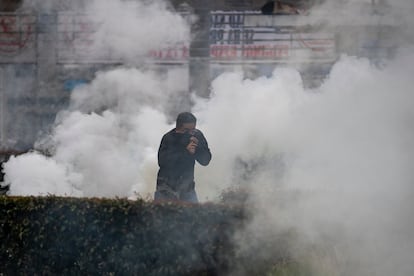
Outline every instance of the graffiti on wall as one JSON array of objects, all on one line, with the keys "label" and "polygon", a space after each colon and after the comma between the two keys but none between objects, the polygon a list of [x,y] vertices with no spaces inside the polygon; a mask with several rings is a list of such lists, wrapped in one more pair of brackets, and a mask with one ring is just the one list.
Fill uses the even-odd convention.
[{"label": "graffiti on wall", "polygon": [[35,42],[35,33],[36,17],[32,15],[23,15],[11,14],[13,15],[0,14],[0,56],[16,56],[30,53],[31,59],[35,58],[34,54]]}]

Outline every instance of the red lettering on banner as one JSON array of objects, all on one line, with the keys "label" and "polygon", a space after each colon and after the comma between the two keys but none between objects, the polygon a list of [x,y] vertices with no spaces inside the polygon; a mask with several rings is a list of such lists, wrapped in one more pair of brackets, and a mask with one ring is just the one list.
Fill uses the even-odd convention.
[{"label": "red lettering on banner", "polygon": [[188,58],[189,54],[189,51],[187,46],[181,46],[183,47],[171,48],[164,49],[158,50],[151,50],[148,52],[148,56],[155,59],[174,60],[180,59],[184,59]]},{"label": "red lettering on banner", "polygon": [[158,50],[150,50],[148,54],[149,57],[161,59],[162,57],[162,51]]},{"label": "red lettering on banner", "polygon": [[233,58],[237,57],[237,46],[231,45],[212,45],[210,48],[210,54],[212,57],[219,58]]},{"label": "red lettering on banner", "polygon": [[172,48],[168,49],[167,48],[166,54],[166,58],[169,59],[173,59],[177,58],[177,50],[175,49],[170,49]]},{"label": "red lettering on banner", "polygon": [[243,57],[248,58],[285,58],[289,57],[289,47],[286,45],[247,45],[249,46],[245,46],[243,53]]}]

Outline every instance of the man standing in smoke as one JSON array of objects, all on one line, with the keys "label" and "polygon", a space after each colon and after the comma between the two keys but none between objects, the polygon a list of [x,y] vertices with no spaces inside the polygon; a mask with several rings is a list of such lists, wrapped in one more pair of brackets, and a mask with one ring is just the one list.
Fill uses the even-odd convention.
[{"label": "man standing in smoke", "polygon": [[165,134],[162,138],[158,153],[158,159],[159,169],[157,177],[157,183],[154,200],[174,200],[192,202],[198,202],[197,196],[195,190],[194,173],[195,159],[200,164],[204,166],[208,165],[211,159],[211,153],[206,140],[202,132],[196,128],[196,118],[191,112],[183,112],[178,115],[176,121],[176,127]]}]

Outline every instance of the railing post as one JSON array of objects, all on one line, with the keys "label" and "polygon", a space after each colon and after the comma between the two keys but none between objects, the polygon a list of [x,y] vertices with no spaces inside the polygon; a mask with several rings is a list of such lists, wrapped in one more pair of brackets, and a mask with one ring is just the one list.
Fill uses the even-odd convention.
[{"label": "railing post", "polygon": [[0,149],[5,143],[6,138],[5,135],[5,119],[6,113],[4,109],[5,109],[5,102],[4,79],[4,75],[3,68],[0,68]]},{"label": "railing post", "polygon": [[191,26],[191,31],[192,39],[190,43],[189,76],[189,86],[190,92],[202,97],[208,97],[210,94],[210,71],[209,60],[210,56],[209,41],[210,17],[211,4],[210,1],[206,1],[198,0],[194,6],[194,13],[197,17],[197,22]]}]

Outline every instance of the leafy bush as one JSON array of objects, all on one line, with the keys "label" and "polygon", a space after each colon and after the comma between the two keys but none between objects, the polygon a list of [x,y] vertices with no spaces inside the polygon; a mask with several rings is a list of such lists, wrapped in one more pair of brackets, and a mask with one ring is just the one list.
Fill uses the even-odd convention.
[{"label": "leafy bush", "polygon": [[234,232],[242,226],[246,218],[242,208],[211,204],[154,203],[142,200],[134,201],[123,199],[71,198],[63,197],[14,197],[0,196],[0,261],[3,275],[23,274],[28,275],[181,275],[224,275],[231,270],[235,260],[235,246],[232,240]]}]

